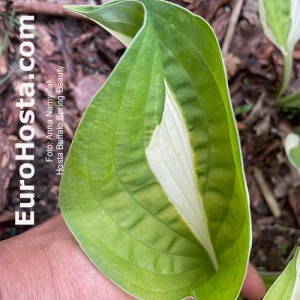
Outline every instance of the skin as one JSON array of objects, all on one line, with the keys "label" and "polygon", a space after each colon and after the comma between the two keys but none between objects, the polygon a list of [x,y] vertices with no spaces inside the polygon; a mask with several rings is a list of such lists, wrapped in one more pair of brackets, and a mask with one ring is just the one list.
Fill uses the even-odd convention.
[{"label": "skin", "polygon": [[[0,242],[0,299],[5,300],[15,300],[24,299],[37,300],[41,299],[45,300],[62,299],[66,300],[91,299],[133,300],[134,298],[123,291],[104,276],[91,262],[83,252],[67,227],[61,215],[59,214],[48,221],[16,237]],[[247,274],[243,288],[242,293],[247,299],[258,300],[262,298],[266,291],[264,283],[253,266],[249,265]]]}]

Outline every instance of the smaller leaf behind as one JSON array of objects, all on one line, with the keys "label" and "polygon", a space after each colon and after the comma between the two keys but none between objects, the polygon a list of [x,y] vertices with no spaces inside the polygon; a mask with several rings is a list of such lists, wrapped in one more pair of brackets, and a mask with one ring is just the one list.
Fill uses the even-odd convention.
[{"label": "smaller leaf behind", "polygon": [[284,144],[286,153],[292,165],[300,172],[300,138],[297,134],[291,133],[286,136]]},{"label": "smaller leaf behind", "polygon": [[300,1],[298,0],[291,0],[291,24],[289,33],[287,43],[288,48],[293,50],[296,44],[300,38]]},{"label": "smaller leaf behind", "polygon": [[274,284],[270,289],[267,294],[264,298],[264,300],[300,300],[300,248],[298,247],[296,251],[295,255],[292,261],[288,265],[284,271]]},{"label": "smaller leaf behind", "polygon": [[287,42],[289,34],[291,23],[290,15],[291,11],[291,5],[290,0],[287,1],[277,0],[270,1],[266,0],[259,0],[259,11],[261,23],[265,34],[270,40],[284,55],[287,54]]},{"label": "smaller leaf behind", "polygon": [[293,51],[296,44],[300,37],[300,32],[299,28],[300,24],[300,0],[289,0],[285,1],[277,0],[271,1],[263,0],[259,0],[259,13],[263,29],[265,34],[276,47],[282,52],[284,61],[284,72],[283,81],[280,88],[278,96],[279,96],[284,92],[287,87],[291,77],[293,60]]},{"label": "smaller leaf behind", "polygon": [[282,107],[290,107],[299,108],[300,106],[300,92],[296,92],[296,93],[291,94],[280,98],[280,99],[277,100],[277,105],[281,106]]}]

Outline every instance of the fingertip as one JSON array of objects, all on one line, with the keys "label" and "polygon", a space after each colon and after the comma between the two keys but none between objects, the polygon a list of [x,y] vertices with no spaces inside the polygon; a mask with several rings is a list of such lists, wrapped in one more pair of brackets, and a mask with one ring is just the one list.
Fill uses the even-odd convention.
[{"label": "fingertip", "polygon": [[267,291],[265,284],[261,277],[255,268],[252,264],[249,264],[248,267],[247,272],[244,283],[242,288],[241,293],[246,299],[251,300],[259,300],[263,298]]}]

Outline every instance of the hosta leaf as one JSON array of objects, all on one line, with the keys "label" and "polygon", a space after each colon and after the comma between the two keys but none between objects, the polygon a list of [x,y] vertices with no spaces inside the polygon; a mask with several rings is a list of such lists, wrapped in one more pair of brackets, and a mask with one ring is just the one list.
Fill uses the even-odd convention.
[{"label": "hosta leaf", "polygon": [[275,0],[271,1],[265,0],[259,0],[259,10],[262,26],[266,35],[278,48],[282,52],[284,59],[284,76],[279,95],[283,93],[287,86],[291,77],[293,58],[293,51],[296,44],[300,37],[300,0],[288,0],[284,1],[280,0]]},{"label": "hosta leaf", "polygon": [[287,42],[288,48],[289,48],[293,50],[296,44],[300,38],[300,29],[299,31],[300,25],[300,1],[298,0],[291,0],[291,22],[288,39]]},{"label": "hosta leaf", "polygon": [[248,202],[238,137],[229,97],[223,62],[217,40],[210,26],[201,18],[176,5],[162,1],[139,0],[135,1],[114,1],[101,6],[67,6],[72,10],[80,13],[101,25],[123,42],[128,48],[106,83],[91,102],[78,128],[67,159],[60,192],[61,207],[65,220],[83,249],[98,268],[121,288],[142,299],[182,299],[188,296],[193,296],[199,299],[235,299],[239,293],[247,265],[250,243],[250,226]]},{"label": "hosta leaf", "polygon": [[264,300],[300,300],[300,248],[298,248],[293,259],[286,268],[270,289],[267,294],[264,298]]},{"label": "hosta leaf", "polygon": [[294,133],[291,133],[286,136],[284,144],[286,153],[292,165],[300,172],[300,136]]},{"label": "hosta leaf", "polygon": [[291,11],[291,0],[284,1],[280,0],[266,1],[268,0],[259,0],[259,10],[261,22],[262,26],[267,37],[280,49],[282,53],[287,53],[287,42],[290,28],[291,24],[291,17],[290,19]]}]

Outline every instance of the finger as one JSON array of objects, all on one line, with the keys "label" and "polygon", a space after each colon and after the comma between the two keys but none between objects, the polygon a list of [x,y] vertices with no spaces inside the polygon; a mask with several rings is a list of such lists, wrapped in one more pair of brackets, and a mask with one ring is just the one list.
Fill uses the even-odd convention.
[{"label": "finger", "polygon": [[249,264],[248,267],[247,272],[243,286],[241,292],[242,296],[250,300],[259,300],[263,298],[266,293],[266,287],[261,277],[257,271],[252,264]]}]

